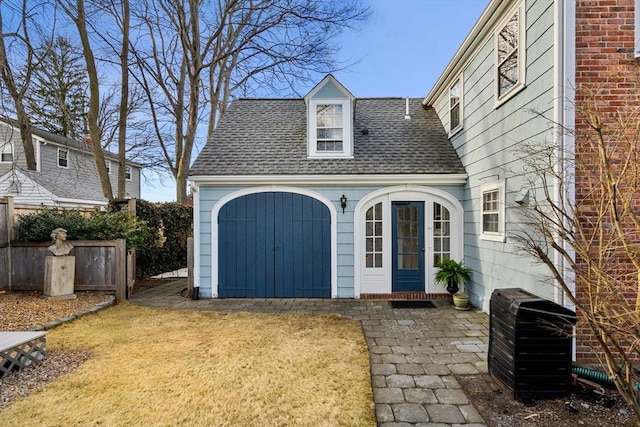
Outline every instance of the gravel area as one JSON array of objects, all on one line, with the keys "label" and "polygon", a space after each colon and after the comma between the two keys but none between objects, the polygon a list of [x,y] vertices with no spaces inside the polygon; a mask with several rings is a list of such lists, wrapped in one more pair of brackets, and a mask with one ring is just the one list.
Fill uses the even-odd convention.
[{"label": "gravel area", "polygon": [[[72,320],[76,316],[94,311],[98,308],[111,304],[112,296],[96,293],[82,292],[76,293],[77,298],[72,300],[47,300],[43,298],[43,293],[36,291],[12,292],[0,291],[0,331],[20,331],[28,329],[48,329],[58,324],[61,319]],[[91,357],[91,352],[85,351],[59,349],[49,351],[46,359],[26,369],[14,372],[10,376],[0,379],[0,412],[16,399],[26,396],[40,389],[62,375],[72,372],[82,363]]]},{"label": "gravel area", "polygon": [[20,331],[39,326],[43,327],[49,323],[64,318],[88,311],[97,305],[105,303],[111,300],[111,296],[97,293],[81,292],[76,293],[77,298],[72,300],[47,300],[42,297],[43,293],[38,291],[26,291],[16,292],[0,291],[0,331]]}]

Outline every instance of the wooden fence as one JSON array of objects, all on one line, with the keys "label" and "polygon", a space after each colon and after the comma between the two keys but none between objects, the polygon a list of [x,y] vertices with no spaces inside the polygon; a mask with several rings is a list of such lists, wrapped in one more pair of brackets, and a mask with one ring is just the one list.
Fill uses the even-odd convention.
[{"label": "wooden fence", "polygon": [[[127,297],[127,267],[135,269],[135,266],[127,266],[127,258],[126,243],[124,239],[112,241],[68,241],[74,247],[70,254],[75,257],[75,276],[74,291],[101,291],[115,294],[117,302]],[[0,265],[9,265],[10,275],[3,283],[0,277],[0,289],[21,290],[44,290],[45,256],[52,256],[48,249],[50,242],[13,242],[9,248],[10,259],[0,259]]]},{"label": "wooden fence", "polygon": [[[74,247],[70,254],[76,257],[74,291],[98,291],[114,293],[117,301],[128,297],[127,290],[132,288],[135,277],[135,257],[127,254],[125,239],[121,239],[113,241],[69,241]],[[17,211],[13,205],[11,198],[0,198],[0,290],[44,290],[45,256],[52,256],[51,252],[47,249],[51,242],[32,242],[27,243],[11,241],[14,237],[14,218]]]}]

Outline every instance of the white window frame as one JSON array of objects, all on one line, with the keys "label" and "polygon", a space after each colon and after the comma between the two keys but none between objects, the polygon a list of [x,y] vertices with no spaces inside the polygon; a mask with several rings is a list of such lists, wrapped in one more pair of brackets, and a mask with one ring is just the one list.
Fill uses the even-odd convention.
[{"label": "white window frame", "polygon": [[125,165],[125,178],[127,181],[131,181],[132,179],[132,170],[131,166],[127,165]]},{"label": "white window frame", "polygon": [[[481,185],[480,200],[480,230],[481,239],[486,240],[504,242],[506,225],[505,182],[503,181],[497,181]],[[498,213],[498,232],[490,232],[484,230],[484,217],[485,213],[484,208],[484,196],[486,193],[498,191],[498,208],[496,212],[493,211],[489,212],[493,214]]]},{"label": "white window frame", "polygon": [[[351,113],[351,101],[348,99],[324,99],[323,98],[310,100],[308,108],[308,157],[313,158],[353,158],[353,137]],[[343,129],[342,136],[343,146],[341,151],[319,151],[317,148],[317,105],[342,105],[342,117]]]},{"label": "white window frame", "polygon": [[[61,168],[68,169],[69,167],[69,151],[65,149],[58,148],[57,151],[57,166]],[[61,153],[65,153],[65,157],[64,159],[66,163],[66,165],[61,165],[60,162],[62,160],[61,155]]]},{"label": "white window frame", "polygon": [[[495,106],[497,107],[512,97],[525,87],[526,68],[526,11],[523,2],[510,11],[497,27],[494,36],[494,98]],[[518,16],[518,46],[517,48],[518,60],[517,64],[518,68],[518,80],[516,84],[510,88],[503,94],[499,94],[500,89],[498,47],[498,43],[499,35],[516,13]]]},{"label": "white window frame", "polygon": [[[6,143],[0,147],[0,163],[13,163],[15,157],[14,156],[14,149],[13,144],[12,142],[8,142]],[[4,156],[8,154],[11,156],[11,160],[3,160]]]},{"label": "white window frame", "polygon": [[636,58],[640,57],[640,0],[634,0],[634,19],[635,29],[634,34],[635,38],[634,49],[634,57]]},{"label": "white window frame", "polygon": [[[463,84],[462,73],[456,79],[449,87],[448,95],[449,103],[449,136],[452,136],[463,128]],[[459,93],[458,100],[457,104],[453,105],[451,101],[452,99],[451,93],[454,86],[459,85]],[[451,126],[452,122],[452,116],[453,108],[457,105],[458,107],[458,125],[452,128]]]},{"label": "white window frame", "polygon": [[110,174],[111,174],[111,161],[109,160],[105,160],[105,166],[107,170],[107,173]]}]

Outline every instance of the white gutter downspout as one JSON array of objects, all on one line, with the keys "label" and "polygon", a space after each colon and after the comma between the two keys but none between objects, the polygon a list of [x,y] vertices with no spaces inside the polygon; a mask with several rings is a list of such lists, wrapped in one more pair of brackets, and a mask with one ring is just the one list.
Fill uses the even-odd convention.
[{"label": "white gutter downspout", "polygon": [[[554,184],[555,199],[559,202],[564,201],[566,211],[570,212],[571,207],[575,205],[575,174],[573,158],[575,142],[572,131],[575,125],[575,113],[573,109],[575,96],[575,2],[570,0],[555,0],[554,5],[554,44],[555,48],[554,69],[554,89],[553,93],[554,101],[554,142],[559,160],[555,166],[555,177]],[[575,279],[574,272],[570,269],[561,255],[556,252],[554,256],[554,260],[565,280],[571,287],[571,291],[575,294]],[[569,303],[560,287],[555,288],[555,301],[559,304],[565,306]],[[564,250],[572,256],[573,250],[563,242]],[[569,161],[564,160],[569,155]]]}]

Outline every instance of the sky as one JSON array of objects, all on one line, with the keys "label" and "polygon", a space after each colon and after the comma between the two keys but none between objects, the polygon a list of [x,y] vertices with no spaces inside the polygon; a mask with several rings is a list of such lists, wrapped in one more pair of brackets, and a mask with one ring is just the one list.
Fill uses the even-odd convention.
[{"label": "sky", "polygon": [[[362,24],[358,32],[345,32],[337,43],[342,46],[336,56],[341,63],[352,64],[349,68],[332,73],[355,97],[425,97],[437,80],[487,5],[490,0],[363,0],[364,5],[369,5],[372,13],[368,21]],[[167,178],[162,182],[142,179],[142,198],[151,202],[175,200],[175,189],[173,181]]]}]

